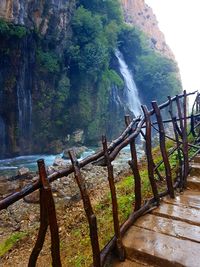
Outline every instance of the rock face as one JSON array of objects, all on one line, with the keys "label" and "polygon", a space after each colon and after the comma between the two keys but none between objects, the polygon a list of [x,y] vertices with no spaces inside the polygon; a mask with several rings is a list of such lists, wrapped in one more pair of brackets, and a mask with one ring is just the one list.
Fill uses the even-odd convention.
[{"label": "rock face", "polygon": [[174,59],[174,55],[169,47],[166,43],[164,35],[159,29],[157,20],[151,8],[146,4],[144,0],[121,0],[125,21],[130,24],[136,26],[144,32],[150,37],[152,43],[151,45],[159,52],[163,55],[167,57],[167,58]]},{"label": "rock face", "polygon": [[37,28],[43,35],[47,33],[50,29],[51,24],[50,23],[53,18],[55,23],[59,34],[62,32],[62,34],[66,34],[65,28],[69,21],[70,16],[68,10],[71,9],[74,4],[74,1],[68,1],[70,0],[65,1],[59,0],[42,1],[28,0],[29,1],[21,0],[2,0],[0,3],[0,18],[4,19],[15,24],[24,25],[32,29]]},{"label": "rock face", "polygon": [[[38,140],[34,145],[34,140],[39,139],[45,144],[46,136],[43,141],[37,133],[43,131],[38,129],[39,124],[44,130],[44,123],[40,120],[48,120],[52,112],[49,108],[45,108],[45,112],[42,111],[42,107],[38,104],[44,102],[41,98],[44,91],[45,100],[49,97],[48,94],[53,94],[59,79],[60,81],[65,74],[61,68],[59,73],[55,73],[48,74],[41,65],[41,60],[49,63],[48,67],[50,66],[51,54],[46,53],[47,47],[52,45],[52,41],[55,45],[52,50],[54,54],[62,54],[66,45],[67,39],[70,35],[70,22],[72,11],[75,6],[75,0],[65,1],[58,0],[54,1],[43,1],[31,0],[27,1],[19,0],[2,0],[0,3],[0,21],[11,23],[10,26],[1,25],[0,46],[0,55],[1,59],[0,64],[0,85],[1,89],[0,100],[0,147],[1,145],[0,157],[7,157],[37,152],[39,147]],[[34,114],[38,113],[39,109],[42,115],[34,117]],[[38,38],[40,36],[42,43]],[[48,102],[47,106],[51,106]]]},{"label": "rock face", "polygon": [[[94,12],[87,9],[87,13],[79,13],[78,20],[76,17],[79,4],[91,1],[61,0],[40,1],[36,0],[0,0],[0,7],[0,133],[0,158],[7,158],[20,155],[46,153],[61,153],[64,148],[79,145],[96,145],[102,134],[106,132],[108,139],[112,139],[122,131],[124,107],[120,99],[124,94],[122,89],[123,84],[118,67],[118,62],[109,46],[110,39],[117,44],[114,35],[108,38],[108,43],[102,46],[96,36],[95,42],[87,36],[86,44],[82,44],[83,38],[79,36],[81,32],[88,32],[83,29],[76,30],[78,24],[74,26],[73,19],[87,22],[84,16]],[[168,57],[173,58],[172,54],[165,42],[164,37],[157,27],[157,22],[152,11],[143,0],[121,0],[124,12],[125,21],[137,26],[150,36],[152,46]],[[112,23],[99,30],[98,36],[103,32],[112,31]],[[94,73],[94,68],[88,71],[91,63],[101,62],[102,66],[97,66]],[[95,18],[93,26],[99,21]],[[100,23],[98,27],[102,28],[104,23]],[[98,1],[103,3],[111,1]],[[110,21],[114,20],[111,15]],[[109,64],[109,71],[106,69]],[[118,8],[120,14],[120,4]],[[80,39],[77,43],[78,35]]]}]

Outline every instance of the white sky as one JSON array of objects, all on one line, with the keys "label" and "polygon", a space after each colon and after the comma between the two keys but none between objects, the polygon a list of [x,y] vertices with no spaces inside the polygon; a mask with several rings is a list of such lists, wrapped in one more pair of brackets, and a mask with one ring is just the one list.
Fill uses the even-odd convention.
[{"label": "white sky", "polygon": [[144,0],[153,10],[156,16],[159,23],[159,27],[164,34],[166,39],[167,44],[169,45],[173,52],[176,58],[181,74],[182,82],[184,90],[191,91],[198,90],[200,87],[199,81],[200,73],[200,10],[200,0]]}]

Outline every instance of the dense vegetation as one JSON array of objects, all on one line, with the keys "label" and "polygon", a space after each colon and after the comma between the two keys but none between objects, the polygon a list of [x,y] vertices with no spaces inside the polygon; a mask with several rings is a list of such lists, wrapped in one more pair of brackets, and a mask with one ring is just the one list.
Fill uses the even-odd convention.
[{"label": "dense vegetation", "polygon": [[[146,36],[136,28],[125,25],[123,21],[120,3],[116,0],[103,1],[99,0],[78,0],[69,23],[69,30],[59,42],[55,21],[49,21],[49,31],[43,36],[38,29],[28,30],[24,27],[0,21],[0,38],[1,42],[0,49],[2,76],[0,76],[0,84],[7,99],[16,99],[16,87],[20,84],[25,84],[27,88],[31,88],[32,100],[32,122],[31,126],[32,142],[31,148],[24,145],[23,152],[60,152],[64,146],[72,145],[73,140],[68,137],[78,129],[82,129],[84,133],[81,142],[92,144],[99,140],[101,134],[106,132],[111,137],[118,134],[115,125],[117,124],[118,131],[122,131],[119,126],[123,119],[123,107],[116,106],[112,99],[113,90],[122,97],[124,83],[119,71],[119,67],[114,52],[117,47],[121,50],[127,63],[134,74],[141,98],[146,103],[155,98],[161,101],[165,100],[166,95],[173,95],[181,90],[181,85],[177,75],[177,68],[174,62],[163,57],[150,48],[150,42]],[[17,102],[12,104],[13,115],[9,115],[9,109],[6,116],[13,140],[9,141],[11,147],[15,146],[15,154],[24,143],[29,139],[25,136],[20,141],[20,130],[18,125]],[[2,112],[2,118],[6,112]]]},{"label": "dense vegetation", "polygon": [[119,37],[120,41],[120,48],[123,52],[125,56],[127,62],[129,66],[132,70],[135,75],[135,80],[139,89],[140,95],[144,102],[148,104],[152,100],[157,100],[160,102],[166,101],[166,95],[174,95],[180,92],[181,88],[181,83],[178,77],[178,69],[176,64],[174,61],[164,57],[158,53],[154,50],[150,48],[149,40],[145,35],[136,28],[125,26],[120,33]]}]

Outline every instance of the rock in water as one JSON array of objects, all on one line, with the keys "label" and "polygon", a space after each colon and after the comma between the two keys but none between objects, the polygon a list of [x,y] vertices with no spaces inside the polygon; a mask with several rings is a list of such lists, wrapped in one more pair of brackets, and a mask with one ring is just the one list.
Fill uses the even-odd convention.
[{"label": "rock in water", "polygon": [[63,158],[66,159],[70,159],[69,156],[68,152],[69,150],[73,150],[77,158],[80,158],[83,152],[84,152],[88,149],[86,148],[88,147],[82,146],[78,147],[74,147],[67,149],[64,150],[63,154]]},{"label": "rock in water", "polygon": [[27,176],[25,175],[29,176],[30,174],[30,170],[28,168],[24,167],[20,168],[18,171],[18,175],[21,176]]},{"label": "rock in water", "polygon": [[53,166],[66,167],[67,165],[66,159],[65,161],[64,159],[60,157],[56,157],[54,161]]}]

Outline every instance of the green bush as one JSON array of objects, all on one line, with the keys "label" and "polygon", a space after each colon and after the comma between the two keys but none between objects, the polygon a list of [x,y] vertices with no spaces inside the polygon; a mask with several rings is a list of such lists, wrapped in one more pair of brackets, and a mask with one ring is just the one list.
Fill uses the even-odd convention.
[{"label": "green bush", "polygon": [[134,27],[127,26],[123,26],[119,35],[119,49],[121,50],[128,65],[134,74],[134,76],[139,92],[143,99],[144,103],[149,103],[153,100],[158,99],[159,102],[162,102],[166,100],[166,96],[175,94],[179,93],[182,89],[181,83],[178,74],[178,70],[177,66],[175,62],[163,56],[154,50],[150,48],[149,40],[147,36],[141,31]]},{"label": "green bush", "polygon": [[41,68],[45,70],[53,73],[56,72],[56,73],[59,72],[59,62],[56,55],[52,52],[48,51],[48,52],[43,51],[42,49],[38,49],[37,52],[37,60]]},{"label": "green bush", "polygon": [[166,96],[171,95],[178,94],[181,90],[181,85],[180,81],[177,76],[177,66],[173,61],[163,57],[157,53],[152,50],[149,54],[140,56],[138,61],[137,70],[135,74],[136,81],[141,93],[144,97],[146,103],[156,99],[160,102],[166,101]]},{"label": "green bush", "polygon": [[22,26],[16,25],[6,22],[2,20],[0,20],[0,34],[5,36],[8,37],[15,37],[19,39],[20,39],[26,36],[28,32],[26,28]]}]

